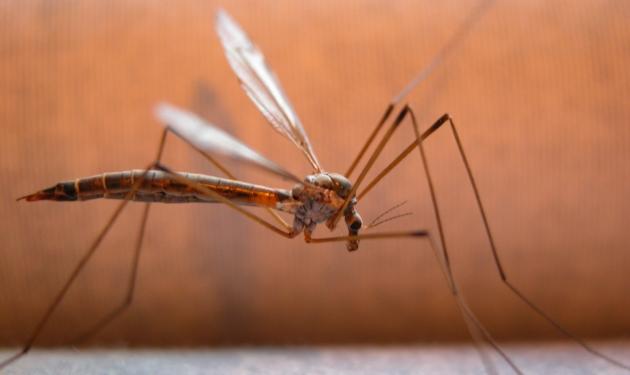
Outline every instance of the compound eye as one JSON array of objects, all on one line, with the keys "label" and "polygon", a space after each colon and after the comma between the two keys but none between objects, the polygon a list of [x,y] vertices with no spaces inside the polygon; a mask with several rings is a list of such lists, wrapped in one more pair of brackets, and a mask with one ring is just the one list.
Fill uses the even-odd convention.
[{"label": "compound eye", "polygon": [[360,230],[362,226],[362,222],[359,220],[355,220],[350,226],[351,230],[355,231],[359,231]]},{"label": "compound eye", "polygon": [[351,183],[344,177],[338,174],[330,173],[329,175],[334,185],[334,189],[338,196],[343,198],[347,198],[352,187]]},{"label": "compound eye", "polygon": [[345,219],[349,230],[350,231],[355,234],[361,229],[362,225],[362,219],[360,215],[356,212],[354,212],[354,213],[348,216],[347,215]]}]

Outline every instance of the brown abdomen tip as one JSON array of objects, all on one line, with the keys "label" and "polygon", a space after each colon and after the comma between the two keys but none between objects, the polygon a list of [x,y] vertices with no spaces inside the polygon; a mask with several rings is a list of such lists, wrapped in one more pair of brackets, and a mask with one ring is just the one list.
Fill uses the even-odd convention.
[{"label": "brown abdomen tip", "polygon": [[32,194],[27,195],[19,198],[16,200],[36,201],[43,200],[66,201],[73,201],[77,200],[76,192],[72,183],[59,183],[59,184]]},{"label": "brown abdomen tip", "polygon": [[21,200],[32,201],[47,200],[51,200],[55,198],[55,187],[52,187],[47,189],[39,191],[35,193],[24,196],[17,199],[18,201]]}]

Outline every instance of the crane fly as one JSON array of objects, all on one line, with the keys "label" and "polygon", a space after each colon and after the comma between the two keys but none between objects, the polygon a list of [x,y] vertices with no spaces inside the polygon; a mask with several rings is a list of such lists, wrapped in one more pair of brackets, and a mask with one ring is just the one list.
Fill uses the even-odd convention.
[{"label": "crane fly", "polygon": [[[275,131],[289,139],[301,152],[312,168],[312,173],[302,180],[224,131],[194,114],[170,104],[160,103],[155,110],[156,117],[165,126],[155,160],[144,169],[101,174],[57,183],[53,186],[19,198],[28,201],[82,201],[102,198],[122,200],[48,308],[21,351],[0,363],[0,370],[28,352],[80,273],[127,204],[132,200],[145,203],[137,239],[127,294],[123,302],[75,339],[73,343],[84,341],[95,334],[122,313],[130,304],[133,297],[139,257],[151,203],[223,203],[249,219],[286,238],[292,238],[302,234],[306,243],[343,242],[349,251],[358,250],[360,241],[393,238],[415,238],[427,241],[436,255],[463,319],[479,350],[486,371],[492,374],[496,371],[485,350],[487,345],[504,360],[515,373],[523,373],[509,355],[498,344],[474,314],[461,293],[451,270],[449,255],[443,234],[441,217],[423,145],[425,140],[444,125],[450,129],[474,193],[496,267],[502,283],[529,308],[562,334],[579,344],[583,349],[617,367],[630,370],[628,366],[600,352],[564,328],[533,302],[509,281],[501,264],[476,183],[453,119],[446,113],[423,132],[417,122],[412,108],[407,105],[398,108],[407,94],[427,77],[452,51],[488,9],[492,1],[485,1],[476,8],[429,64],[391,101],[356,157],[344,174],[328,172],[321,166],[305,130],[273,72],[266,63],[264,56],[239,25],[222,9],[216,13],[216,30],[229,64],[240,81],[241,86]],[[386,211],[370,224],[365,226],[358,210],[358,202],[405,158],[417,149],[428,186],[438,230],[436,239],[426,230],[365,233],[361,230],[406,214],[382,218],[396,207]],[[160,161],[168,133],[181,138],[224,173],[225,177],[175,172]],[[286,189],[263,186],[239,180],[214,158],[217,153],[255,166],[292,183],[292,187]],[[365,177],[396,130],[405,122],[411,123],[415,137],[404,150],[365,186]],[[343,216],[348,234],[343,236],[313,237],[315,227],[324,223],[332,232]],[[357,169],[383,128],[387,129],[361,169]],[[243,208],[247,206],[262,207],[271,215],[271,219]],[[276,211],[293,215],[293,222],[289,225]],[[349,178],[356,171],[360,171],[354,181]]]}]

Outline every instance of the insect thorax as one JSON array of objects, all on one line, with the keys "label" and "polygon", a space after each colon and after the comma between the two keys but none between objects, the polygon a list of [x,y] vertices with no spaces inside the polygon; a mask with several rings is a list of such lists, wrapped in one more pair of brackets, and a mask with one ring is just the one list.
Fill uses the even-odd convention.
[{"label": "insect thorax", "polygon": [[[336,173],[325,172],[317,174],[305,176],[304,183],[295,185],[291,192],[293,199],[301,203],[295,210],[293,228],[294,234],[304,231],[306,238],[310,238],[317,224],[325,222],[331,229],[333,219],[337,211],[341,208],[352,189],[352,183],[345,177]],[[357,235],[362,225],[362,220],[355,207],[357,198],[353,196],[344,212],[344,217],[348,227],[349,235]],[[358,241],[348,241],[347,250],[356,250],[358,246]]]}]

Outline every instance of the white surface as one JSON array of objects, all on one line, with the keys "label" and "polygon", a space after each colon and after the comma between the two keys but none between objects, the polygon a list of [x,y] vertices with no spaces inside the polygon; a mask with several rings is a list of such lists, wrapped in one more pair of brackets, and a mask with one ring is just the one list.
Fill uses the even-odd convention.
[{"label": "white surface", "polygon": [[[232,374],[463,374],[486,374],[473,345],[432,345],[400,347],[315,347],[214,349],[148,349],[144,350],[132,349],[36,350],[6,369],[6,374]],[[505,344],[504,348],[525,374],[627,374],[627,372],[609,365],[585,352],[574,344],[560,343],[535,343],[531,344]],[[627,362],[630,357],[630,342],[621,342],[593,343],[597,348],[614,357]],[[512,373],[504,363],[494,360],[499,373]],[[0,354],[4,358],[13,352],[5,349]]]}]

